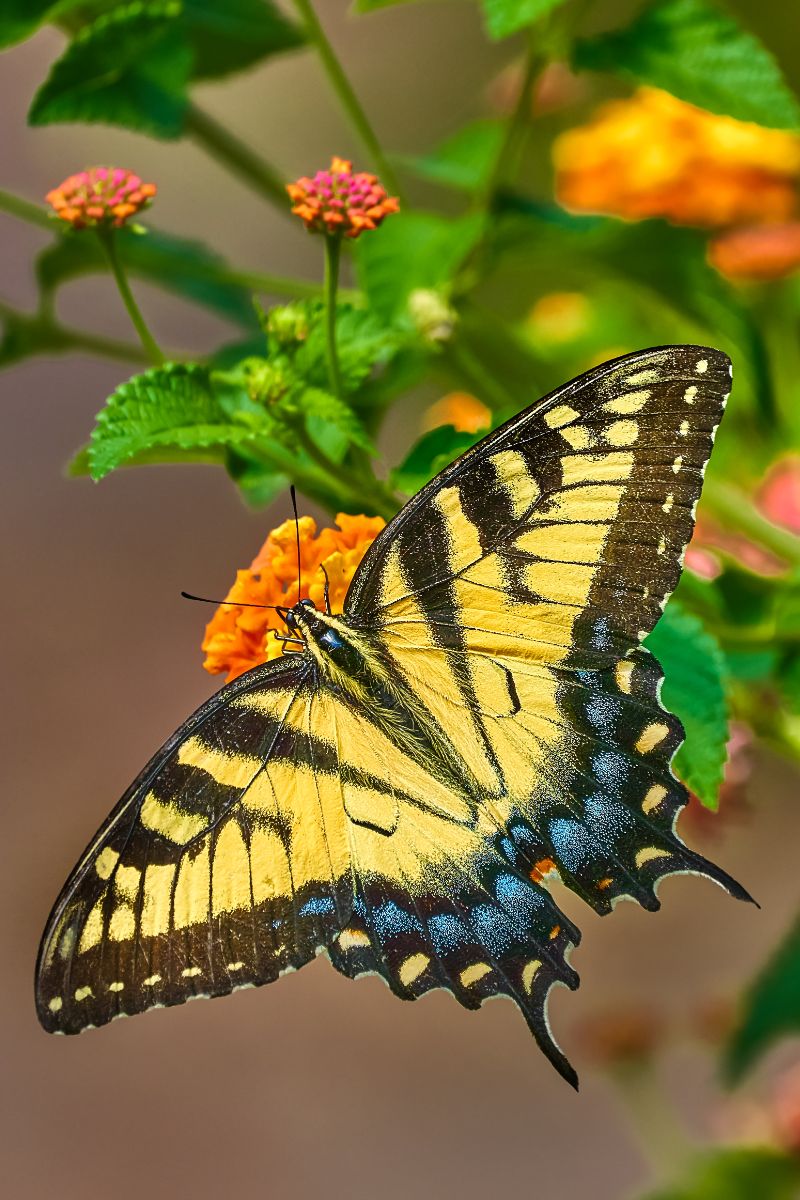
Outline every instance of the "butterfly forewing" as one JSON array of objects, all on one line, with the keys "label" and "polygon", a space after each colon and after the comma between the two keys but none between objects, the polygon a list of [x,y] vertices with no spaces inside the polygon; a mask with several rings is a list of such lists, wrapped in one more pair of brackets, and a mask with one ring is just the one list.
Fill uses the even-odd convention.
[{"label": "butterfly forewing", "polygon": [[358,571],[345,606],[352,620],[371,629],[383,648],[387,670],[432,712],[513,843],[517,864],[544,875],[553,870],[601,913],[624,893],[655,909],[657,882],[666,874],[689,869],[706,873],[736,894],[745,894],[725,874],[686,849],[673,833],[675,815],[687,798],[669,766],[683,735],[680,723],[659,703],[660,667],[640,643],[655,623],[678,579],[706,463],[731,385],[727,356],[707,348],[683,346],[648,351],[606,364],[542,401],[481,442],[428,485],[378,538]]},{"label": "butterfly forewing", "polygon": [[314,733],[314,681],[310,663],[288,659],[253,670],[217,694],[180,728],[135,781],[83,857],[56,904],[44,936],[37,973],[37,1005],[41,1022],[51,1031],[73,1033],[120,1016],[268,981],[308,961],[349,918],[353,891],[338,762],[332,742]]}]

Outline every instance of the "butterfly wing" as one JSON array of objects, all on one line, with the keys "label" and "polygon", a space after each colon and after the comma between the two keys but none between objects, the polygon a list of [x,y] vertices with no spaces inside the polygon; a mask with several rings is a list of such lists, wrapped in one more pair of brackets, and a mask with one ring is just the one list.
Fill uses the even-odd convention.
[{"label": "butterfly wing", "polygon": [[[431,713],[480,798],[480,837],[426,890],[406,884],[402,870],[365,852],[357,861],[362,893],[356,914],[371,936],[360,967],[379,970],[402,995],[401,971],[388,956],[380,915],[407,891],[423,911],[404,914],[408,953],[434,962],[436,946],[427,913],[437,905],[462,927],[459,954],[488,968],[474,997],[503,993],[516,999],[549,1056],[563,1069],[546,1027],[543,1001],[553,980],[572,983],[563,955],[578,934],[552,907],[544,908],[542,883],[557,875],[600,913],[624,894],[655,910],[657,882],[669,873],[697,870],[744,899],[746,892],[719,869],[685,847],[674,832],[675,816],[688,797],[669,767],[684,734],[680,722],[660,705],[661,668],[642,644],[678,580],[712,443],[730,388],[730,362],[716,350],[684,346],[647,351],[608,363],[569,384],[493,433],[434,479],[380,535],[361,564],[344,604],[347,619],[379,645],[387,677],[402,694]],[[409,813],[404,835],[422,856],[426,846]],[[523,985],[536,963],[543,965],[533,994]],[[516,921],[516,940],[502,920]]]},{"label": "butterfly wing", "polygon": [[125,794],[72,873],[47,923],[37,966],[36,995],[39,1020],[49,1032],[74,1033],[124,1015],[268,982],[310,960],[348,922],[353,894],[349,846],[336,749],[318,725],[316,668],[302,655],[293,655],[247,673],[212,697],[162,747]]}]

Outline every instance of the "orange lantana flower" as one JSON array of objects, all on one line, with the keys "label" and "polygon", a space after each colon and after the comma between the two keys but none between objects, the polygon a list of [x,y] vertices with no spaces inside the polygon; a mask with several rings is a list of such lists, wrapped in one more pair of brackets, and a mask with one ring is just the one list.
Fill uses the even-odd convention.
[{"label": "orange lantana flower", "polygon": [[355,238],[364,232],[376,229],[386,216],[399,212],[399,199],[389,196],[375,174],[354,171],[351,161],[334,156],[328,171],[319,171],[312,177],[303,177],[285,187],[292,203],[292,213],[300,217],[309,231]]},{"label": "orange lantana flower", "polygon": [[150,205],[157,191],[156,184],[143,182],[139,176],[123,168],[96,166],[69,177],[44,197],[59,219],[77,229],[107,225],[119,227]]},{"label": "orange lantana flower", "polygon": [[422,427],[425,432],[444,425],[452,425],[457,431],[472,434],[491,428],[491,412],[478,398],[468,393],[452,391],[434,403],[425,411],[422,422]]},{"label": "orange lantana flower", "polygon": [[787,221],[798,212],[798,181],[800,177],[800,138],[792,133],[768,129],[702,110],[657,89],[639,88],[632,97],[603,104],[588,124],[563,133],[554,144],[557,197],[568,208],[636,219],[662,217],[679,224],[714,227],[741,223]]},{"label": "orange lantana flower", "polygon": [[[255,666],[278,657],[285,648],[275,635],[286,633],[285,625],[273,609],[245,608],[243,604],[292,606],[299,599],[296,531],[294,521],[288,520],[270,533],[249,568],[237,571],[236,581],[227,594],[226,603],[219,608],[207,626],[202,648],[205,653],[204,668],[212,674],[226,673],[226,680],[230,681]],[[337,514],[335,528],[327,527],[317,532],[316,522],[308,516],[299,519],[300,571],[304,596],[309,596],[320,610],[324,610],[325,577],[320,567],[325,567],[330,584],[330,604],[333,612],[341,612],[345,594],[355,571],[369,546],[385,525],[383,518]]]}]

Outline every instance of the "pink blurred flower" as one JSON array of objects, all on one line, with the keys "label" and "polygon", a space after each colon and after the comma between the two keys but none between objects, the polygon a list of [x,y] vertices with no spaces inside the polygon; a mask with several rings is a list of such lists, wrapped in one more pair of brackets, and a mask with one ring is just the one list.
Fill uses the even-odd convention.
[{"label": "pink blurred flower", "polygon": [[721,273],[734,280],[749,281],[778,279],[800,269],[800,221],[770,225],[757,225],[727,230],[713,239],[708,246],[709,261]]},{"label": "pink blurred flower", "polygon": [[309,231],[355,238],[378,227],[386,216],[399,211],[399,200],[387,194],[375,175],[352,171],[352,162],[334,156],[328,171],[318,171],[313,178],[302,177],[285,188],[293,204],[291,212],[300,217]]},{"label": "pink blurred flower", "polygon": [[77,229],[102,225],[118,227],[123,225],[127,220],[149,206],[157,191],[156,184],[142,182],[141,178],[126,169],[96,166],[71,176],[45,196],[59,219]]},{"label": "pink blurred flower", "polygon": [[800,534],[800,454],[791,454],[782,458],[771,466],[759,490],[757,502],[762,512],[772,521],[796,534]]}]

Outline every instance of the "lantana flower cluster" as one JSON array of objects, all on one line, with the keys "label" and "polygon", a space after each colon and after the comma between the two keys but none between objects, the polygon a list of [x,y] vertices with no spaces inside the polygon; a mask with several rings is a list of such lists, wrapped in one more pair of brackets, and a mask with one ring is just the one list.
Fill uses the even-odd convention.
[{"label": "lantana flower cluster", "polygon": [[[270,608],[245,608],[242,604],[291,606],[299,600],[297,538],[294,520],[288,520],[270,533],[249,568],[239,570],[226,599],[207,626],[202,648],[205,653],[204,668],[211,674],[225,673],[228,682],[255,666],[278,657],[284,652],[284,644],[275,634],[284,635],[287,629],[278,614]],[[299,570],[304,596],[309,596],[321,611],[325,606],[325,572],[328,576],[331,611],[341,612],[345,595],[356,569],[369,547],[385,525],[383,518],[343,514],[336,516],[336,527],[326,527],[319,531],[313,517],[301,517],[298,524],[300,552]]]},{"label": "lantana flower cluster", "polygon": [[350,161],[334,156],[328,171],[319,171],[312,177],[302,177],[293,183],[287,185],[287,192],[293,203],[292,212],[301,218],[309,231],[356,238],[363,232],[376,229],[386,216],[399,211],[398,198],[389,196],[375,175],[362,172],[354,172]]},{"label": "lantana flower cluster", "polygon": [[157,191],[156,184],[143,182],[139,176],[124,168],[96,166],[70,176],[45,196],[59,219],[78,229],[100,226],[120,227],[128,220],[149,206]]},{"label": "lantana flower cluster", "polygon": [[642,86],[629,98],[604,103],[586,125],[568,130],[556,140],[553,151],[558,200],[571,210],[609,214],[633,220],[661,217],[678,224],[718,230],[708,249],[711,263],[724,274],[735,279],[773,279],[800,267],[800,138],[794,133],[766,128],[700,109],[660,90]]}]

